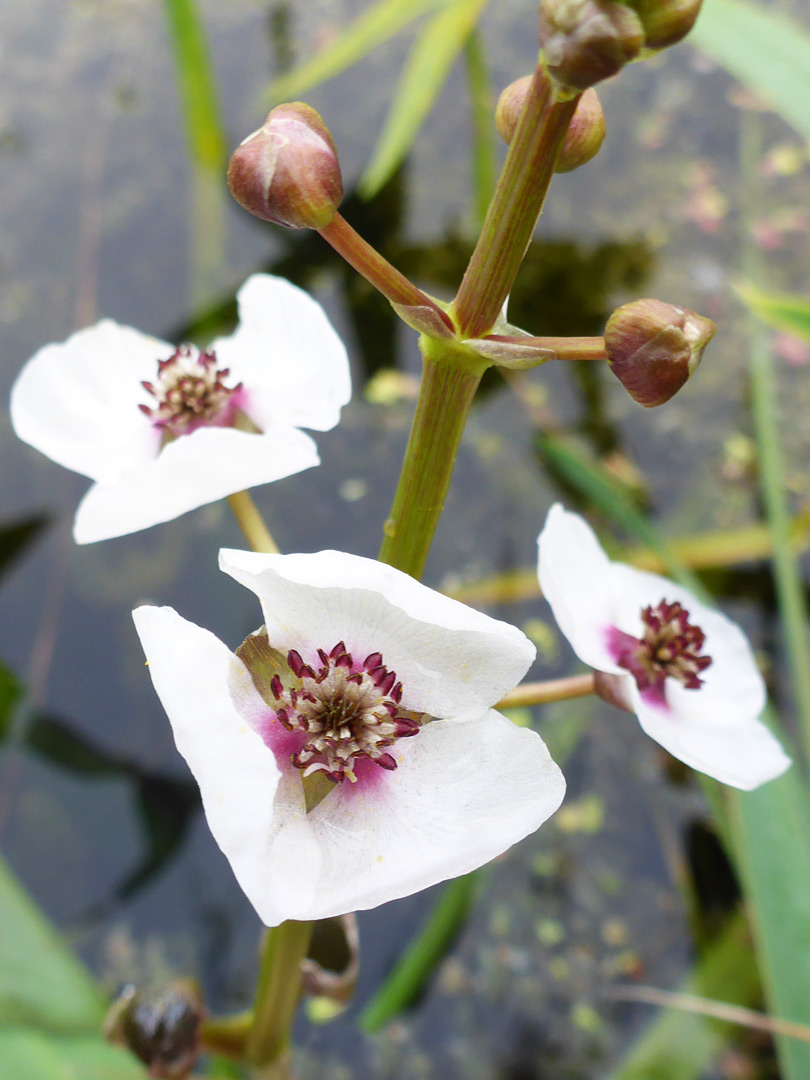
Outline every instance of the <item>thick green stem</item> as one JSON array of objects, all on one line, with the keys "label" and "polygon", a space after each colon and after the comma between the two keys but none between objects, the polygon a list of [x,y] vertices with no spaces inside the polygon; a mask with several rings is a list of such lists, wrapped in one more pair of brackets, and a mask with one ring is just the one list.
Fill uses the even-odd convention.
[{"label": "thick green stem", "polygon": [[262,949],[261,968],[255,997],[253,1021],[246,1043],[247,1058],[250,1063],[259,1066],[276,1062],[290,1046],[291,1030],[300,993],[300,967],[308,949],[312,931],[312,922],[289,921],[266,931]]},{"label": "thick green stem", "polygon": [[280,550],[265,523],[249,492],[243,491],[228,496],[227,501],[252,550],[258,552],[278,554]]},{"label": "thick green stem", "polygon": [[487,363],[454,342],[421,338],[424,365],[419,397],[398,486],[390,516],[384,526],[385,536],[378,558],[417,578],[421,577],[430,547],[444,504],[469,409]]},{"label": "thick green stem", "polygon": [[544,203],[553,173],[556,160],[579,98],[557,102],[552,84],[545,72],[541,61],[537,68],[480,236],[454,303],[456,320],[463,337],[479,337],[492,327],[514,282]]}]

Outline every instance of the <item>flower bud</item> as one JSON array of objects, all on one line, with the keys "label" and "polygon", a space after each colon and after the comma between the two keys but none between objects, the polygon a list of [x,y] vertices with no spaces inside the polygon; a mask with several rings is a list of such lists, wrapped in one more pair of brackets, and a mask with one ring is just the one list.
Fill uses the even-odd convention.
[{"label": "flower bud", "polygon": [[644,299],[619,307],[608,320],[604,336],[607,358],[612,370],[635,400],[645,407],[657,406],[669,400],[685,383],[699,364],[704,349],[715,333],[716,327],[712,321],[691,311],[653,299]]},{"label": "flower bud", "polygon": [[675,44],[688,34],[697,19],[703,0],[630,0],[630,5],[640,18],[645,34],[645,45],[651,49],[661,49]]},{"label": "flower bud", "polygon": [[583,90],[616,73],[638,55],[645,42],[644,29],[638,16],[628,5],[612,0],[540,0],[540,39],[543,46],[547,69],[557,82],[574,89]]},{"label": "flower bud", "polygon": [[[596,92],[589,88],[580,97],[555,164],[555,172],[568,172],[586,163],[599,151],[605,136],[604,115]],[[509,85],[501,94],[496,108],[495,119],[498,131],[504,141],[509,143],[514,135],[520,113],[533,76],[525,76]]]},{"label": "flower bud", "polygon": [[159,996],[151,998],[143,996],[134,986],[128,986],[111,1008],[105,1026],[105,1033],[109,1041],[127,1046],[148,1068],[148,1075],[159,1080],[183,1080],[191,1074],[200,1052],[200,1030],[203,1008],[199,987],[193,980],[178,980],[169,985]]},{"label": "flower bud", "polygon": [[238,203],[255,216],[293,228],[323,229],[332,219],[343,197],[343,187],[337,152],[329,131],[318,113],[308,105],[298,102],[278,106],[270,112],[263,126],[243,141],[231,157],[227,177],[231,191]]}]

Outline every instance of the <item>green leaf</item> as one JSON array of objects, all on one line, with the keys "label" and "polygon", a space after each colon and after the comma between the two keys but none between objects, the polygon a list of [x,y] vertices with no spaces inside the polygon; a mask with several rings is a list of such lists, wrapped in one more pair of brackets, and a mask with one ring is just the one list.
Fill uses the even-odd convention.
[{"label": "green leaf", "polygon": [[227,142],[221,117],[217,85],[203,27],[195,0],[164,0],[164,8],[169,26],[186,135],[192,160],[198,166],[222,174],[225,159]]},{"label": "green leaf", "polygon": [[99,1037],[74,1037],[60,1036],[24,1029],[0,1030],[0,1076],[12,1080],[145,1080],[145,1070],[132,1056],[122,1049],[108,1044]]},{"label": "green leaf", "polygon": [[[669,1009],[662,1012],[645,1030],[605,1080],[701,1080],[736,1026],[693,1014]],[[707,950],[688,978],[679,988],[680,992],[741,1005],[750,1005],[755,1001],[759,986],[756,964],[750,946],[745,920],[739,914],[731,917],[723,933]]]},{"label": "green leaf", "polygon": [[775,10],[744,0],[706,0],[689,40],[705,52],[748,87],[763,96],[786,121],[806,139],[810,140],[810,35],[802,25]]},{"label": "green leaf", "polygon": [[348,68],[427,12],[446,6],[450,0],[379,0],[381,1],[359,16],[331,46],[293,70],[272,81],[267,88],[266,95],[268,105],[293,100]]},{"label": "green leaf", "polygon": [[[105,1003],[100,990],[84,967],[24,891],[4,863],[0,860],[0,1028],[32,1026],[58,1034],[98,1033],[105,1014]],[[27,1076],[24,1071],[6,1075]]]},{"label": "green leaf", "polygon": [[421,31],[410,52],[384,126],[369,163],[359,182],[359,191],[364,198],[370,198],[380,190],[402,161],[444,84],[450,69],[475,27],[487,0],[454,0],[450,7],[436,15]]},{"label": "green leaf", "polygon": [[810,298],[798,295],[768,292],[750,283],[737,284],[736,291],[748,308],[763,321],[776,329],[797,335],[805,340],[810,341]]}]

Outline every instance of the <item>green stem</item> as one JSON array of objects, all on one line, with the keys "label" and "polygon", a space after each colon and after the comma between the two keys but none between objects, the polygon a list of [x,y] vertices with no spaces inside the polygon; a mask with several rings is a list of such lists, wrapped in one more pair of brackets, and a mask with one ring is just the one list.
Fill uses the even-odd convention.
[{"label": "green stem", "polygon": [[492,122],[493,102],[485,57],[478,30],[473,30],[466,40],[463,51],[464,63],[471,109],[472,143],[473,211],[475,225],[480,228],[485,220],[489,204],[495,188],[497,162],[494,141],[496,133]]},{"label": "green stem", "polygon": [[487,335],[480,340],[487,342],[498,342],[514,344],[520,346],[552,351],[556,354],[552,359],[568,361],[607,361],[604,337],[545,337],[527,336],[513,337],[502,335]]},{"label": "green stem", "polygon": [[272,1063],[280,1058],[290,1046],[291,1030],[300,993],[300,963],[306,956],[312,932],[312,922],[289,921],[266,931],[262,948],[261,966],[254,1003],[253,1022],[246,1040],[246,1054],[249,1062],[259,1066]]},{"label": "green stem", "polygon": [[384,525],[385,536],[378,558],[417,578],[421,577],[435,530],[443,509],[468,412],[482,375],[488,364],[456,343],[423,337],[420,341],[423,357],[423,374],[416,411],[390,516]]},{"label": "green stem", "polygon": [[258,552],[278,554],[280,550],[265,523],[251,495],[246,491],[241,491],[227,497],[228,503],[252,550]]},{"label": "green stem", "polygon": [[481,233],[460,287],[454,306],[457,323],[463,337],[480,337],[493,325],[511,289],[540,214],[551,180],[557,155],[576,107],[577,98],[559,102],[541,61],[538,65]]}]

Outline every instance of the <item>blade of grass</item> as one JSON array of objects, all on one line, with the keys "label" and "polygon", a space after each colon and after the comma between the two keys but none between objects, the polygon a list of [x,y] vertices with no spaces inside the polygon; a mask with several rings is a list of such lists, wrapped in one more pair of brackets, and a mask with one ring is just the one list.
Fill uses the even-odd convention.
[{"label": "blade of grass", "polygon": [[474,29],[468,36],[464,44],[463,53],[471,108],[472,150],[473,222],[478,232],[482,226],[495,186],[497,175],[496,134],[493,95],[479,33]]},{"label": "blade of grass", "polygon": [[767,292],[748,282],[738,284],[736,291],[749,309],[763,321],[776,329],[797,335],[805,340],[810,342],[810,298],[798,295]]},{"label": "blade of grass", "polygon": [[416,135],[444,85],[450,69],[473,30],[488,0],[455,0],[450,6],[436,15],[424,26],[413,45],[403,71],[382,131],[357,188],[364,199],[373,197],[392,175],[409,150]]},{"label": "blade of grass", "polygon": [[227,201],[224,176],[227,154],[227,141],[221,117],[218,89],[204,30],[195,0],[163,0],[171,42],[189,160],[192,168],[190,226],[190,292],[193,305],[197,308],[209,300],[219,283],[225,246],[225,209]]},{"label": "blade of grass", "polygon": [[283,101],[293,100],[350,67],[427,12],[446,7],[452,0],[381,0],[356,19],[327,50],[319,53],[290,72],[283,74],[269,83],[264,95],[268,108]]},{"label": "blade of grass", "polygon": [[800,23],[770,8],[743,0],[707,0],[688,40],[705,52],[747,86],[764,97],[788,123],[806,139],[810,140],[810,35]]}]

